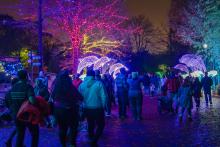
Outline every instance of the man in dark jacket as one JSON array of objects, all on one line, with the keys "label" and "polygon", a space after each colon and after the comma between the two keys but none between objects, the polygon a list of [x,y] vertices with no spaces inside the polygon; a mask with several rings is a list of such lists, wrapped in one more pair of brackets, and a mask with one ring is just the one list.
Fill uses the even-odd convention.
[{"label": "man in dark jacket", "polygon": [[208,106],[208,102],[209,102],[211,106],[212,104],[212,100],[211,91],[211,87],[213,84],[213,82],[211,78],[207,76],[209,75],[208,74],[206,71],[205,76],[202,80],[202,85],[204,92],[206,103],[207,107]]},{"label": "man in dark jacket", "polygon": [[27,83],[27,72],[24,70],[22,70],[18,72],[18,75],[19,81],[14,85],[13,86],[10,93],[11,101],[10,108],[12,112],[12,116],[15,121],[16,125],[17,138],[16,141],[16,147],[22,147],[25,134],[25,131],[26,127],[28,128],[31,134],[32,138],[32,147],[37,147],[38,145],[39,133],[39,129],[38,125],[31,125],[33,124],[23,122],[18,120],[17,117],[16,118],[18,112],[24,101],[30,100],[28,101],[32,104],[36,103],[35,102],[35,99],[34,90],[32,86]]}]

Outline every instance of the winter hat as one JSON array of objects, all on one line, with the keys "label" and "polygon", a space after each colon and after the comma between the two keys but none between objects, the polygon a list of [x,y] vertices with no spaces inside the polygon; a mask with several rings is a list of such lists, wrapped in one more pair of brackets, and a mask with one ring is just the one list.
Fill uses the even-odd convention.
[{"label": "winter hat", "polygon": [[20,72],[19,70],[17,74],[19,79],[22,80],[26,80],[28,75],[27,74],[26,70],[20,70]]}]

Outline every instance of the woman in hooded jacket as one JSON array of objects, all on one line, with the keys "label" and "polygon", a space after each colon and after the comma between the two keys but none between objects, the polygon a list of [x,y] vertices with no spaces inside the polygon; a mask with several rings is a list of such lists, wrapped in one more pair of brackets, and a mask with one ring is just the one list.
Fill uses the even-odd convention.
[{"label": "woman in hooded jacket", "polygon": [[57,76],[55,82],[51,97],[52,97],[54,105],[54,114],[58,124],[59,128],[59,135],[60,141],[63,147],[66,147],[67,143],[66,139],[67,137],[67,132],[69,128],[70,142],[71,146],[76,146],[76,141],[78,124],[79,116],[78,117],[79,111],[78,105],[82,98],[82,97],[75,87],[73,85],[70,77],[68,71],[61,71]]}]

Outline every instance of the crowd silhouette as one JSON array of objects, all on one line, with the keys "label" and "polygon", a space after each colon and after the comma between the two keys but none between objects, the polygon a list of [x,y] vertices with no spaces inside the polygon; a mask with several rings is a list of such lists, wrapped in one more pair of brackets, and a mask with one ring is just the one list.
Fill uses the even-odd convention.
[{"label": "crowd silhouette", "polygon": [[128,116],[127,114],[130,108],[133,121],[140,121],[144,118],[142,114],[143,98],[154,98],[158,99],[158,111],[161,115],[164,111],[176,114],[181,122],[186,111],[189,122],[193,120],[192,116],[193,98],[198,110],[200,106],[200,99],[202,96],[202,89],[204,92],[206,106],[212,105],[211,87],[213,82],[206,72],[204,77],[200,79],[189,76],[182,78],[178,72],[171,70],[161,77],[154,73],[139,73],[134,71],[128,73],[123,67],[115,79],[108,73],[101,75],[99,71],[88,68],[84,79],[81,79],[79,74],[75,74],[72,78],[67,70],[60,71],[53,82],[52,87],[48,88],[48,77],[41,71],[35,81],[33,86],[28,80],[28,73],[24,70],[19,71],[17,77],[13,78],[11,85],[11,89],[5,94],[5,109],[8,110],[1,114],[0,120],[5,120],[10,117],[15,127],[6,141],[6,146],[11,147],[13,138],[16,136],[16,147],[24,147],[25,128],[29,128],[32,139],[31,147],[35,147],[39,146],[39,126],[43,127],[54,128],[58,127],[58,134],[60,142],[63,147],[70,146],[75,147],[77,135],[83,122],[87,122],[88,139],[90,146],[98,146],[98,142],[105,128],[105,117],[111,117],[112,107],[115,104],[118,108],[118,117],[122,120],[126,120]]}]

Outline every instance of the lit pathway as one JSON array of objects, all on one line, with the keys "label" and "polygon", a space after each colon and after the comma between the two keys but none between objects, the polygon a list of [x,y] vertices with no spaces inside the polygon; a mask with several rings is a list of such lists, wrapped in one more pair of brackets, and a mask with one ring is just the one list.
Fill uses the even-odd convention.
[{"label": "lit pathway", "polygon": [[[100,147],[138,147],[159,146],[163,147],[166,146],[170,147],[177,146],[220,146],[220,98],[214,98],[214,102],[213,107],[206,108],[203,104],[201,108],[198,112],[193,111],[193,120],[191,123],[184,119],[182,123],[178,122],[176,115],[166,114],[158,115],[157,110],[157,100],[153,99],[145,98],[143,106],[143,113],[144,121],[133,121],[130,116],[127,120],[121,121],[117,118],[117,113],[118,112],[114,111],[112,116],[106,120],[106,127],[103,135],[99,143]],[[57,134],[57,130],[41,129],[40,134],[40,143],[39,147],[60,147]],[[4,140],[5,140],[11,130],[11,127],[7,127],[3,128],[0,128],[0,147],[3,147]],[[86,132],[80,132],[78,139],[78,146],[87,147],[88,143],[86,137]],[[30,140],[29,133],[27,133],[28,139],[25,140],[26,144],[30,144]],[[204,98],[201,103],[204,104]]]}]

